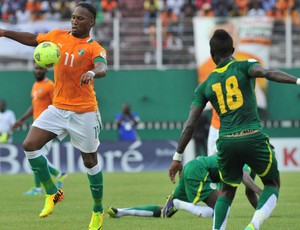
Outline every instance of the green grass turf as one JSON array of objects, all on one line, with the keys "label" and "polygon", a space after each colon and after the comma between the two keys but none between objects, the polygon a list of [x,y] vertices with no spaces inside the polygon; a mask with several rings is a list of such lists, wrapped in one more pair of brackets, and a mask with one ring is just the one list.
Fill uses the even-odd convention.
[{"label": "green grass turf", "polygon": [[[63,188],[65,192],[65,200],[57,205],[53,214],[46,218],[42,219],[38,218],[39,211],[43,208],[44,198],[41,196],[26,196],[21,194],[33,185],[33,176],[24,174],[14,175],[1,175],[0,176],[1,191],[0,206],[0,230],[14,230],[18,229],[27,230],[43,229],[44,230],[52,229],[69,230],[87,230],[91,215],[92,202],[87,178],[85,174],[71,174],[66,180]],[[170,194],[174,187],[169,180],[167,172],[144,172],[140,173],[104,173],[104,200],[105,212],[109,206],[124,207],[151,204],[163,205],[165,201],[165,197]],[[170,219],[137,217],[125,217],[116,219],[108,218],[106,213],[103,228],[105,230],[164,230],[169,229],[176,230],[183,229],[188,230],[211,229],[212,223],[212,219],[199,218],[184,211],[180,211]],[[281,173],[281,180],[282,185],[278,205],[270,218],[262,225],[261,230],[296,230],[300,229],[300,195],[299,191],[300,173]],[[227,225],[227,229],[232,230],[242,230],[250,221],[254,211],[248,202],[244,194],[244,188],[242,184],[238,190],[236,197],[233,203]],[[257,179],[259,186],[261,183]]]}]

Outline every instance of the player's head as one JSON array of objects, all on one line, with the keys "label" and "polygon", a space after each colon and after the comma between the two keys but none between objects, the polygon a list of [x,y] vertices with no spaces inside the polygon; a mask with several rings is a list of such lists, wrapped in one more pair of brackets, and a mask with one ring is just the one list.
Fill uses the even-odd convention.
[{"label": "player's head", "polygon": [[4,99],[0,99],[0,112],[4,112],[6,109],[6,101]]},{"label": "player's head", "polygon": [[127,103],[123,103],[122,105],[122,109],[123,113],[127,114],[130,113],[131,109],[131,108],[130,104],[126,102]]},{"label": "player's head", "polygon": [[213,60],[216,64],[219,64],[220,61],[225,58],[231,57],[234,52],[233,41],[232,37],[223,29],[216,29],[209,43],[210,45],[210,50],[211,56]]},{"label": "player's head", "polygon": [[72,14],[71,25],[72,23],[72,35],[79,38],[84,38],[88,37],[91,29],[95,23],[96,15],[97,12],[95,7],[92,5],[88,3],[84,2],[81,2],[76,5]]},{"label": "player's head", "polygon": [[45,79],[47,71],[47,69],[41,67],[35,63],[34,66],[34,75],[36,79],[36,81],[43,81],[41,80]]}]

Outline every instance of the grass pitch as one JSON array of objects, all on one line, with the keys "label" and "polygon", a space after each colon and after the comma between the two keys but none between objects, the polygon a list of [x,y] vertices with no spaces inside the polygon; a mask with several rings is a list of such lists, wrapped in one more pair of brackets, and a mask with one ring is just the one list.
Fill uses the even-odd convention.
[{"label": "grass pitch", "polygon": [[[1,175],[0,177],[1,190],[0,209],[0,230],[14,230],[18,229],[27,230],[41,229],[46,230],[58,229],[63,230],[87,230],[91,215],[92,202],[89,189],[88,180],[85,174],[71,174],[66,180],[63,189],[65,193],[65,200],[57,205],[52,215],[42,219],[37,217],[44,204],[44,198],[41,196],[26,196],[21,194],[33,185],[33,176],[25,174],[13,175]],[[150,204],[163,205],[165,202],[165,197],[170,194],[174,187],[169,180],[167,172],[143,172],[141,173],[104,173],[104,206],[106,211],[109,206],[122,207],[126,207]],[[177,230],[185,229],[188,230],[200,229],[207,230],[212,228],[212,219],[199,218],[184,211],[180,211],[170,219],[143,217],[125,217],[116,219],[108,218],[106,213],[103,228],[105,230],[164,230],[168,229]],[[262,225],[261,230],[296,230],[300,229],[300,195],[298,186],[300,179],[300,172],[281,173],[281,182],[282,184],[278,204],[275,210],[267,221]],[[227,230],[242,230],[250,221],[254,211],[248,202],[244,194],[244,187],[242,184],[238,190],[236,198],[233,203],[227,225]],[[256,179],[257,183],[261,186],[259,179]]]}]

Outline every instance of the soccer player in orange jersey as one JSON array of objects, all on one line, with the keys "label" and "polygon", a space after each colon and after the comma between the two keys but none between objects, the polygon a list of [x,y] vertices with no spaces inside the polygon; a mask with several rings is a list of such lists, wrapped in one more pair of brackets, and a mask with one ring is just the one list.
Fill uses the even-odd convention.
[{"label": "soccer player in orange jersey", "polygon": [[[36,120],[39,115],[52,104],[54,93],[54,82],[46,77],[47,70],[35,64],[34,67],[34,74],[36,81],[33,85],[31,92],[32,104],[22,116],[15,122],[13,126],[13,130],[18,129],[28,118],[33,117],[33,120]],[[43,153],[48,162],[49,170],[51,175],[55,176],[57,179],[57,187],[61,188],[64,180],[67,176],[67,174],[63,173],[57,168],[48,160],[46,156],[51,148],[52,141],[49,141],[43,148]],[[34,173],[34,181],[35,187],[25,192],[24,195],[33,195],[42,194],[41,182],[38,176]]]},{"label": "soccer player in orange jersey", "polygon": [[69,134],[70,140],[74,147],[80,150],[84,165],[86,167],[92,196],[94,203],[91,220],[89,226],[90,230],[102,229],[103,217],[103,181],[102,170],[97,158],[97,150],[100,143],[98,137],[101,127],[101,119],[94,89],[94,79],[106,76],[107,71],[106,50],[99,44],[90,37],[90,32],[95,23],[96,13],[95,7],[88,3],[84,2],[80,2],[76,6],[73,11],[71,19],[71,30],[52,30],[46,34],[37,34],[0,29],[0,36],[9,38],[28,46],[36,46],[42,42],[47,41],[53,42],[59,47],[61,55],[59,62],[54,66],[54,76],[55,90],[53,102],[34,122],[23,144],[24,151],[35,174],[38,175],[46,191],[46,198],[44,207],[38,217],[45,217],[52,213],[56,204],[64,199],[64,194],[62,190],[57,188],[49,173],[47,161],[41,152],[42,147],[51,140],[55,138],[61,140]]}]

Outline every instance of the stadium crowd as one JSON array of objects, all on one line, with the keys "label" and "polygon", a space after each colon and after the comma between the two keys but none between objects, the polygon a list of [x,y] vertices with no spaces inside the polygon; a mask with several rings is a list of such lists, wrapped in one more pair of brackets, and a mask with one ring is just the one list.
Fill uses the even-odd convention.
[{"label": "stadium crowd", "polygon": [[[266,15],[275,17],[281,19],[287,15],[291,15],[293,19],[294,23],[299,23],[299,1],[295,0],[143,0],[91,0],[87,1],[98,7],[98,20],[108,20],[116,15],[117,11],[123,17],[144,17],[145,21],[145,27],[150,27],[150,19],[160,16],[163,21],[174,22],[178,21],[179,19],[192,17],[196,15],[205,16],[214,16],[218,17],[254,15]],[[79,1],[63,0],[0,0],[0,17],[2,21],[7,21],[13,23],[17,23],[44,20],[65,20],[70,18],[72,10]]]}]

